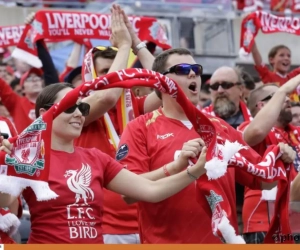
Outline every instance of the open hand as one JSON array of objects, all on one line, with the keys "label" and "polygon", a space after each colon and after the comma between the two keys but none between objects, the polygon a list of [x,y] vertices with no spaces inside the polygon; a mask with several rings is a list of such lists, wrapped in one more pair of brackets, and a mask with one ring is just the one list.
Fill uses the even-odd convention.
[{"label": "open hand", "polygon": [[119,49],[124,46],[131,48],[132,44],[132,40],[129,32],[125,24],[124,19],[120,6],[116,5],[112,5],[114,6],[111,9],[111,34],[110,41],[112,45],[113,46],[118,48]]}]

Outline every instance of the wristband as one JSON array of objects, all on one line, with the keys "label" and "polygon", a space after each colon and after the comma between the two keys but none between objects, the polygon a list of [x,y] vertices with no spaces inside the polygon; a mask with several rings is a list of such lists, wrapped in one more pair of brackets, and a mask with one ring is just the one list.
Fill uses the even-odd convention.
[{"label": "wristband", "polygon": [[143,48],[147,48],[147,47],[146,43],[142,42],[140,42],[134,49],[133,47],[133,52],[136,56],[138,52],[138,51]]},{"label": "wristband", "polygon": [[196,181],[197,179],[198,181],[198,178],[190,173],[189,170],[189,168],[192,166],[188,166],[187,169],[187,173],[188,175],[191,179]]},{"label": "wristband", "polygon": [[167,176],[170,176],[170,173],[168,171],[166,166],[168,165],[166,163],[163,167],[164,174]]}]

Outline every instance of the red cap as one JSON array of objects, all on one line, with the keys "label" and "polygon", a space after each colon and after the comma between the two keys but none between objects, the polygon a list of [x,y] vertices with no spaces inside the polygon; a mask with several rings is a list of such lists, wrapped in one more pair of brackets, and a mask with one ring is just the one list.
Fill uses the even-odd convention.
[{"label": "red cap", "polygon": [[33,73],[37,75],[38,76],[42,77],[43,75],[43,71],[41,69],[37,68],[31,68],[30,70],[23,74],[20,80],[20,84],[22,87],[25,81],[30,75],[31,74]]}]

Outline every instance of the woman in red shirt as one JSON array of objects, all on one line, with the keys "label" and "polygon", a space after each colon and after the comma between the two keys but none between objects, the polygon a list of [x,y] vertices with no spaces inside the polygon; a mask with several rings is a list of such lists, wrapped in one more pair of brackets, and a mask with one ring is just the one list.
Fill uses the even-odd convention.
[{"label": "woman in red shirt", "polygon": [[[103,187],[132,198],[148,202],[158,202],[172,196],[186,187],[205,173],[204,167],[206,152],[203,141],[199,140],[186,152],[191,156],[201,154],[198,161],[193,167],[189,167],[184,171],[157,181],[151,181],[129,171],[113,159],[95,148],[89,149],[74,147],[73,142],[75,138],[79,137],[84,123],[84,116],[88,115],[89,105],[85,103],[78,103],[61,114],[53,121],[51,145],[51,163],[48,183],[51,189],[59,195],[57,199],[38,202],[31,188],[27,188],[23,191],[23,195],[29,207],[31,218],[31,234],[28,243],[103,243],[102,232],[102,213]],[[36,102],[36,115],[41,115],[55,103],[59,102],[72,88],[67,84],[58,83],[46,87],[39,96]],[[5,140],[1,149],[9,153],[12,146]],[[9,197],[7,204],[16,199],[6,194],[0,194],[0,200]],[[168,171],[164,167],[156,171]]]}]

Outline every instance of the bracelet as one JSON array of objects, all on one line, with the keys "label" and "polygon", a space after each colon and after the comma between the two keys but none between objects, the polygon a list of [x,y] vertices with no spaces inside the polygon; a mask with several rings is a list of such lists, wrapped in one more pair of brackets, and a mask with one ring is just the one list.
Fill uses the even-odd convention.
[{"label": "bracelet", "polygon": [[147,48],[147,46],[145,42],[141,42],[133,49],[133,53],[136,55],[137,55],[138,51],[142,49],[143,48]]},{"label": "bracelet", "polygon": [[164,174],[167,176],[171,176],[170,175],[169,171],[168,171],[166,166],[168,165],[166,163],[163,167]]},{"label": "bracelet", "polygon": [[189,168],[192,166],[188,166],[187,169],[187,173],[192,180],[198,180],[198,178],[193,175],[189,172]]}]

